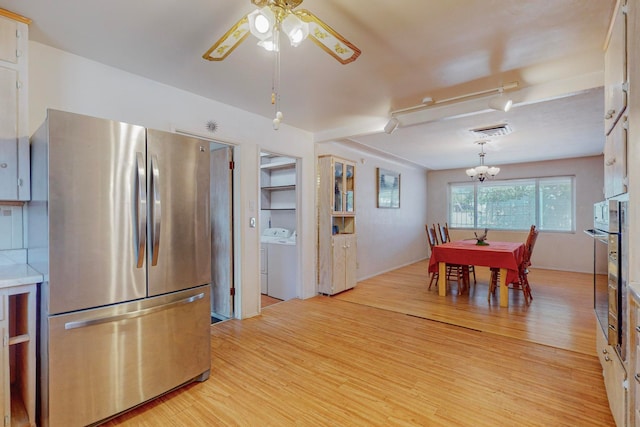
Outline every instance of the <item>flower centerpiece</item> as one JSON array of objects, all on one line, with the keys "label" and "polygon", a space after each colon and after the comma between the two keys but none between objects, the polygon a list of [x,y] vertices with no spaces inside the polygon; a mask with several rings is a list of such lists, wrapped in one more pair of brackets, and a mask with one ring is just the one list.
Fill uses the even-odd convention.
[{"label": "flower centerpiece", "polygon": [[476,245],[483,246],[489,245],[490,244],[485,241],[486,240],[488,232],[488,228],[484,228],[484,233],[480,235],[477,234],[477,232],[474,232],[475,237],[477,241]]}]

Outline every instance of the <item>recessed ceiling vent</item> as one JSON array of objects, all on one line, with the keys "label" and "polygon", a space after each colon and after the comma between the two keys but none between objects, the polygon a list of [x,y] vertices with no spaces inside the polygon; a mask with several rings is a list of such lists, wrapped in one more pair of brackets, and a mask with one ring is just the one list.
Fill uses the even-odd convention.
[{"label": "recessed ceiling vent", "polygon": [[513,130],[508,124],[504,123],[505,124],[499,124],[478,128],[468,130],[474,138],[494,138],[500,136],[504,136],[510,134]]}]

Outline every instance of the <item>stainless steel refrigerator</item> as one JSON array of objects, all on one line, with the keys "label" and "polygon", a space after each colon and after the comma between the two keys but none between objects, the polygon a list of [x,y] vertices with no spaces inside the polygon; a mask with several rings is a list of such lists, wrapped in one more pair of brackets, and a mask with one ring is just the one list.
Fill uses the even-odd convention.
[{"label": "stainless steel refrigerator", "polygon": [[49,109],[47,119],[32,138],[32,200],[28,206],[28,259],[45,277],[40,294],[39,402],[40,406],[40,425],[72,427],[96,423],[193,380],[207,380],[210,368],[210,270],[209,171],[210,149],[207,141],[123,123]]}]

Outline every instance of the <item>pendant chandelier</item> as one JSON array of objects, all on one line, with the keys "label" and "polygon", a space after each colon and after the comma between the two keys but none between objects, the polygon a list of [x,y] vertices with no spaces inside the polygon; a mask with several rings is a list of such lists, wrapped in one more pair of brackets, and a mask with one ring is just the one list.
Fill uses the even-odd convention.
[{"label": "pendant chandelier", "polygon": [[480,165],[466,170],[466,174],[473,180],[477,180],[481,182],[488,178],[493,178],[500,172],[500,168],[496,167],[489,167],[484,164],[484,159],[485,155],[483,147],[489,141],[477,141],[476,143],[481,146],[481,152],[479,153],[480,161]]}]

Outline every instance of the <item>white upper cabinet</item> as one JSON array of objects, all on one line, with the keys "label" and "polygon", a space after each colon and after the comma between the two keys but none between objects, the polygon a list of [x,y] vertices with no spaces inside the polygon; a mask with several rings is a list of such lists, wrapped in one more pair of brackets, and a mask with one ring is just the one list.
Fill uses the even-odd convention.
[{"label": "white upper cabinet", "polygon": [[626,108],[628,84],[627,75],[627,26],[626,1],[622,1],[615,14],[611,23],[609,36],[605,51],[605,67],[604,74],[605,84],[604,88],[605,94],[605,134],[609,134],[619,119]]},{"label": "white upper cabinet", "polygon": [[628,69],[627,58],[627,9],[626,0],[621,0],[612,19],[605,52],[605,132],[606,138],[604,150],[604,192],[607,199],[627,192],[628,177],[627,172],[627,129],[628,125],[627,120]]},{"label": "white upper cabinet", "polygon": [[27,85],[28,19],[15,15],[10,12],[0,9],[0,100],[0,166],[0,201],[25,201],[30,199],[29,144],[28,130]]}]

